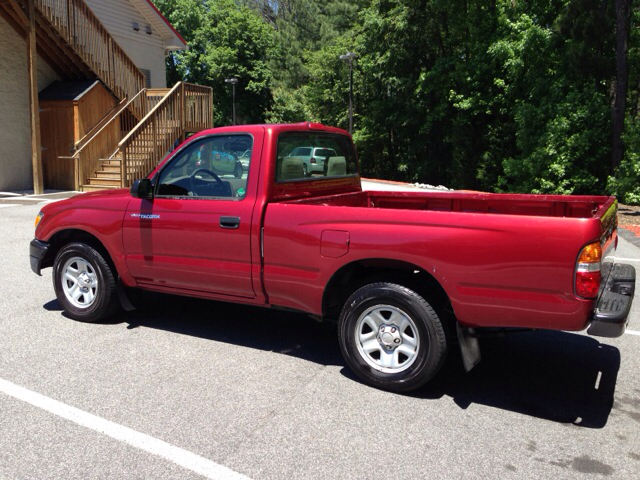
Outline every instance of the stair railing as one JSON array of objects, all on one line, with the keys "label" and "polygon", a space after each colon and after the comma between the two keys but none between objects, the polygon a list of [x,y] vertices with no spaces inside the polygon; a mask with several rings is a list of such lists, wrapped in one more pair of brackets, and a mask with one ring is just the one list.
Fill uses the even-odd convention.
[{"label": "stair railing", "polygon": [[136,126],[133,130],[126,135],[118,145],[118,151],[121,156],[121,187],[129,187],[134,180],[142,177],[155,168],[168,152],[172,150],[176,140],[183,140],[186,132],[196,132],[213,126],[213,111],[212,100],[213,96],[211,88],[187,83],[178,82],[169,92]]},{"label": "stair railing", "polygon": [[141,113],[141,117],[148,109],[145,89],[143,89],[129,101],[123,100],[93,129],[76,145],[76,149],[71,157],[60,157],[74,162],[74,172],[75,190],[79,191],[91,176],[102,167],[102,160],[111,157],[117,147],[118,142],[129,132],[133,129],[138,120],[131,113],[132,109]]}]

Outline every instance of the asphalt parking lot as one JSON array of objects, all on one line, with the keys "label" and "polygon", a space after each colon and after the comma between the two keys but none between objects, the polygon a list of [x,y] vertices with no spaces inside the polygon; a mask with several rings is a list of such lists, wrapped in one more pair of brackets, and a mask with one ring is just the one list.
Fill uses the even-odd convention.
[{"label": "asphalt parking lot", "polygon": [[[397,478],[443,479],[598,478],[638,478],[640,463],[640,304],[637,293],[627,334],[617,339],[600,339],[582,334],[542,331],[481,340],[483,360],[469,375],[464,373],[458,356],[452,353],[439,377],[413,396],[382,392],[359,383],[342,364],[335,328],[295,314],[158,295],[148,299],[143,310],[121,314],[104,324],[82,324],[65,317],[55,299],[49,268],[41,278],[30,272],[27,247],[33,236],[33,220],[40,207],[34,202],[5,201],[0,202],[0,399],[0,479],[168,478],[335,479]],[[640,248],[621,238],[618,254],[640,270]]]}]

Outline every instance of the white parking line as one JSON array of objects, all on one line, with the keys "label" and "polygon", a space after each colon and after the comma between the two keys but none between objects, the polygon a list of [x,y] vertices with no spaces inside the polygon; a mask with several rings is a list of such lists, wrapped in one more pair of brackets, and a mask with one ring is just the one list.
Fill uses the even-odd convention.
[{"label": "white parking line", "polygon": [[640,336],[640,331],[636,331],[627,329],[625,332],[625,334],[633,335],[638,336]]},{"label": "white parking line", "polygon": [[4,380],[0,378],[0,392],[27,403],[84,427],[106,435],[110,437],[157,456],[161,457],[182,467],[210,479],[223,480],[249,480],[247,477],[203,457],[150,436],[94,415]]},{"label": "white parking line", "polygon": [[640,259],[626,258],[617,258],[616,256],[616,263],[625,262],[640,262]]}]

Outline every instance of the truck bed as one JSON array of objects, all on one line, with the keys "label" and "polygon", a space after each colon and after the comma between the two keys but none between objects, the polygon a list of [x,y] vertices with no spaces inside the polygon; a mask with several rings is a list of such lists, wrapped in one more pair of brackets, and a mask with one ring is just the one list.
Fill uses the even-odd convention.
[{"label": "truck bed", "polygon": [[585,245],[601,239],[606,254],[615,247],[616,201],[614,197],[501,194],[469,192],[387,192],[362,191],[271,203],[266,210],[264,237],[265,264],[264,269],[265,285],[273,303],[312,312],[321,312],[321,295],[317,296],[315,304],[292,292],[291,283],[302,284],[310,280],[324,286],[330,279],[328,272],[335,272],[343,263],[392,258],[432,275],[446,292],[458,319],[463,325],[473,327],[494,327],[553,328],[567,330],[583,330],[595,302],[574,296],[574,271],[578,254]]},{"label": "truck bed", "polygon": [[294,203],[368,208],[475,213],[554,217],[585,218],[602,217],[614,202],[613,197],[599,196],[570,196],[548,195],[500,194],[470,192],[389,192],[363,191],[346,194],[312,198],[294,201]]}]

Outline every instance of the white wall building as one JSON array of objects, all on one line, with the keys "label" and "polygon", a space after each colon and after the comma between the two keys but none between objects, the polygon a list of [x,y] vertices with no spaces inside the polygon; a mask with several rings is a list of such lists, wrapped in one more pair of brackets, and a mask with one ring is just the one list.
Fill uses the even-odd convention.
[{"label": "white wall building", "polygon": [[148,78],[147,86],[154,88],[164,88],[166,84],[165,57],[169,51],[186,49],[186,43],[183,39],[158,11],[150,0],[84,0],[101,21],[110,34]]},{"label": "white wall building", "polygon": [[[31,134],[26,41],[16,33],[4,18],[0,17],[0,46],[2,46],[2,55],[0,55],[0,146],[0,191],[13,190],[27,190],[33,188],[33,183],[31,161]],[[38,56],[38,91],[41,91],[49,85],[60,78],[48,63]]]},{"label": "white wall building", "polygon": [[[12,2],[0,2],[0,46],[2,50],[0,57],[0,171],[0,191],[16,191],[33,189],[34,184],[32,164],[31,125],[26,33],[28,25],[23,9],[14,6],[26,6],[26,0],[16,0]],[[114,40],[145,75],[148,87],[160,88],[166,86],[165,67],[165,55],[172,50],[182,50],[186,48],[186,42],[160,13],[150,0],[85,0],[85,2]],[[37,88],[39,93],[56,80],[68,80],[79,79],[77,72],[67,72],[67,68],[74,61],[63,54],[57,55],[55,42],[47,41],[40,45],[37,63]],[[86,72],[86,79],[100,77],[98,72]],[[47,0],[36,1],[36,7],[46,4]],[[43,55],[42,48],[48,49],[48,55]],[[38,31],[40,42],[42,32]]]}]

